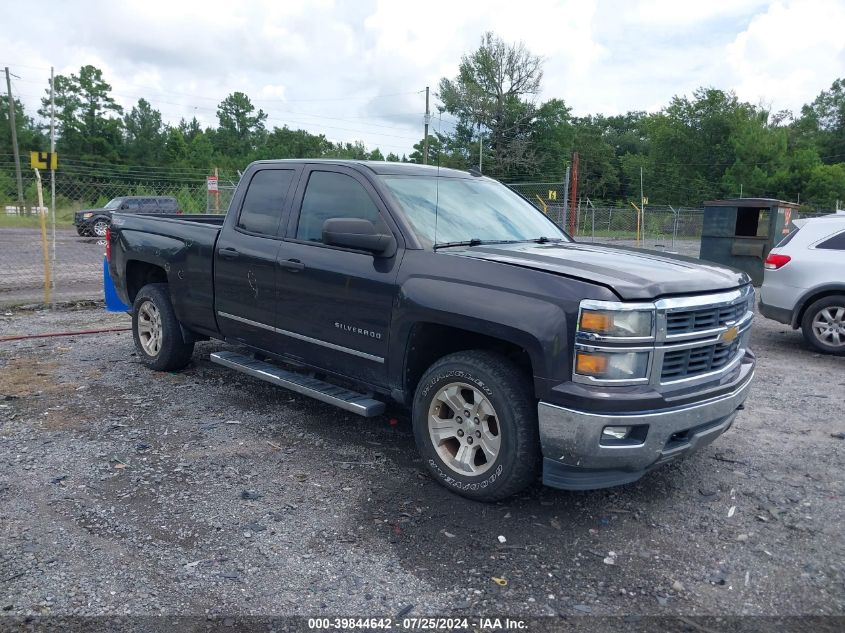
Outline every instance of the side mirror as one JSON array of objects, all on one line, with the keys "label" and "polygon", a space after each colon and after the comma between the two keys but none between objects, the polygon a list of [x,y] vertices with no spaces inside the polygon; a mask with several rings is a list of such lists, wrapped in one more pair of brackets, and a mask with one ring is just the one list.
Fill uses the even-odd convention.
[{"label": "side mirror", "polygon": [[126,203],[123,203],[120,207],[121,210],[127,210],[129,207],[130,206]]},{"label": "side mirror", "polygon": [[383,257],[390,257],[396,252],[396,241],[393,235],[378,233],[374,224],[370,220],[355,218],[331,218],[324,222],[322,230],[322,241],[326,244],[367,251]]}]

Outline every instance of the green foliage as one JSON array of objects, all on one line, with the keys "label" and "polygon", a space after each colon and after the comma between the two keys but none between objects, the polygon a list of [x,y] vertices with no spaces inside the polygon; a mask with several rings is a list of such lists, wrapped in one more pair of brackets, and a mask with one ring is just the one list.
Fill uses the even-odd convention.
[{"label": "green foliage", "polygon": [[[462,57],[456,77],[440,80],[437,108],[449,132],[429,135],[429,164],[460,169],[482,166],[483,172],[509,182],[561,182],[575,151],[580,155],[578,194],[626,207],[639,200],[641,173],[644,194],[652,204],[699,206],[704,199],[743,195],[789,199],[828,209],[845,199],[845,78],[837,79],[802,109],[796,119],[790,112],[771,113],[765,108],[740,101],[733,93],[707,87],[676,97],[656,113],[574,116],[563,97],[538,102],[543,62],[520,43],[510,44],[487,32],[477,48]],[[64,209],[103,205],[112,196],[136,193],[176,196],[185,212],[205,211],[205,177],[217,167],[232,179],[253,160],[279,158],[328,158],[422,162],[423,141],[416,143],[408,156],[366,147],[360,142],[334,142],[322,135],[286,126],[266,128],[268,116],[242,92],[232,92],[218,104],[216,126],[203,127],[196,118],[168,125],[152,104],[142,97],[126,114],[115,101],[101,70],[89,65],[74,73],[54,77],[57,136]],[[16,130],[24,163],[29,150],[49,148],[43,122],[38,125],[15,99]],[[0,202],[14,203],[16,188],[10,156],[0,168]],[[0,96],[0,148],[11,146],[6,96]],[[35,192],[31,177],[26,179],[25,200],[34,207]],[[46,120],[50,111],[49,88],[38,112]]]}]

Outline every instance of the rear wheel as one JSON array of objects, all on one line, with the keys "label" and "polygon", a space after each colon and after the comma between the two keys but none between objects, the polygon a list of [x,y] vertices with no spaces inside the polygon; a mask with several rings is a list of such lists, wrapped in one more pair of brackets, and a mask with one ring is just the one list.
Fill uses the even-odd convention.
[{"label": "rear wheel", "polygon": [[802,331],[806,341],[813,347],[819,351],[837,355],[845,355],[845,295],[832,295],[818,300],[812,304],[805,310],[802,320]]},{"label": "rear wheel", "polygon": [[519,492],[536,479],[540,455],[536,404],[533,399],[533,386],[528,376],[504,356],[483,349],[452,354],[439,360],[426,371],[416,390],[413,406],[413,427],[417,447],[427,466],[438,482],[461,495],[481,501],[495,501]]},{"label": "rear wheel", "polygon": [[143,363],[153,369],[161,371],[170,371],[183,368],[190,361],[194,346],[194,342],[186,343],[183,338],[181,328],[170,300],[167,284],[158,283],[145,285],[138,293],[133,304],[132,323],[133,336],[137,352]]}]

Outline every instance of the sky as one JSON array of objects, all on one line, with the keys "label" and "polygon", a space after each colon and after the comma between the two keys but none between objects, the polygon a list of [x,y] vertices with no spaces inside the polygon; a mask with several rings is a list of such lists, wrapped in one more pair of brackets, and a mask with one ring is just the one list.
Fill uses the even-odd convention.
[{"label": "sky", "polygon": [[[89,63],[102,69],[118,103],[128,109],[143,96],[171,123],[195,116],[205,125],[216,125],[216,104],[232,91],[243,91],[269,115],[267,125],[303,128],[336,141],[361,141],[384,152],[409,153],[422,135],[426,85],[431,87],[433,112],[440,78],[456,76],[461,57],[478,47],[483,32],[492,31],[508,42],[521,42],[545,60],[541,99],[562,98],[576,115],[622,113],[633,110],[657,111],[675,95],[689,95],[700,85],[734,91],[741,100],[796,112],[845,73],[845,0],[508,0],[412,1],[400,0],[253,0],[240,2],[149,0],[55,2],[42,0],[37,6],[19,2],[7,3],[0,22],[0,66],[10,66],[14,92],[34,115],[53,66],[57,73],[68,74]],[[433,128],[448,131],[455,124],[448,114],[433,120]]]}]

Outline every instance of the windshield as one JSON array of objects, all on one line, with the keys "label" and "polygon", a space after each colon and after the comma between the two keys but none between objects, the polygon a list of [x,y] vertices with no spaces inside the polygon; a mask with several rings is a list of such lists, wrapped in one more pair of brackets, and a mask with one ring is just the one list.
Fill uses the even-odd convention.
[{"label": "windshield", "polygon": [[569,240],[559,228],[531,204],[500,183],[486,179],[438,178],[434,176],[381,176],[382,180],[398,200],[420,239],[430,244],[441,244],[474,240],[487,241],[519,241],[543,238]]},{"label": "windshield", "polygon": [[102,208],[109,210],[111,210],[119,208],[122,199],[120,198],[115,198],[111,200]]}]

